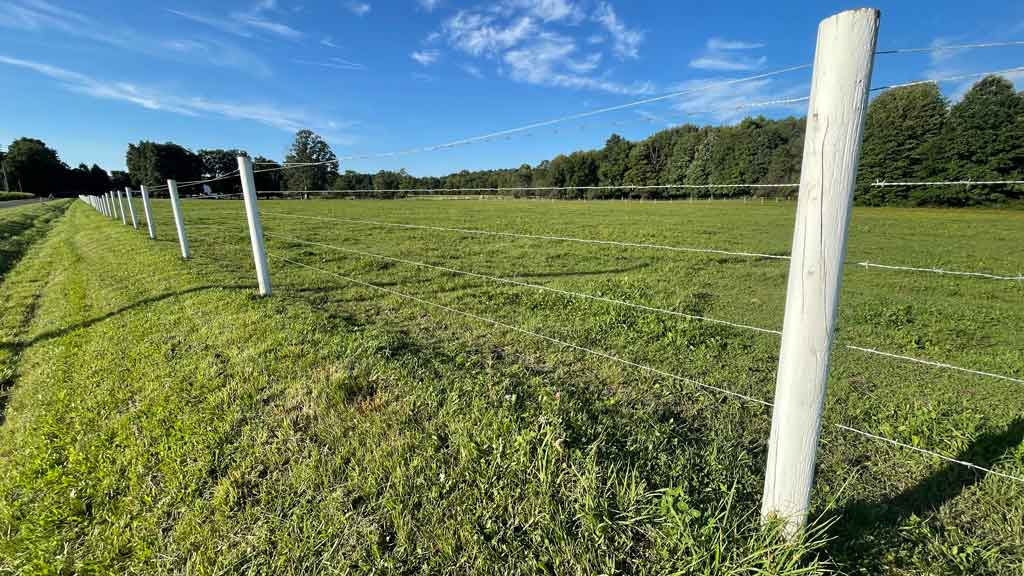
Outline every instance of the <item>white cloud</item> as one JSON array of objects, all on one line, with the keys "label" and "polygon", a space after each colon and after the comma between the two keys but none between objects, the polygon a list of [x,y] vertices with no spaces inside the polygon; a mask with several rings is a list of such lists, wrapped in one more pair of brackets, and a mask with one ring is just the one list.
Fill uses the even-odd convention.
[{"label": "white cloud", "polygon": [[595,90],[624,95],[647,94],[653,92],[653,86],[648,83],[625,84],[598,77],[585,75],[597,67],[600,55],[592,55],[581,58],[575,57],[576,47],[575,43],[570,37],[547,33],[536,41],[505,53],[503,60],[509,67],[509,76],[514,80],[531,84],[554,86],[567,88]]},{"label": "white cloud", "polygon": [[496,24],[494,16],[474,12],[460,11],[445,23],[444,30],[451,43],[458,48],[472,55],[492,54],[512,47],[534,33],[538,29],[530,17],[522,17],[507,25]]},{"label": "white cloud", "polygon": [[[164,9],[168,12],[189,20],[235,35],[245,38],[255,37],[255,32],[268,32],[274,35],[290,40],[298,40],[305,36],[302,32],[276,19],[281,15],[274,1],[262,1],[256,3],[247,10],[235,12],[226,17],[210,16],[194,12],[172,9]],[[266,12],[279,12],[268,17]]]},{"label": "white cloud", "polygon": [[439,59],[441,54],[440,50],[434,49],[428,49],[411,52],[410,57],[423,66],[429,66],[435,63]]},{"label": "white cloud", "polygon": [[332,37],[328,36],[323,38],[320,42],[321,45],[331,48],[335,49],[339,49],[342,47],[334,42]]},{"label": "white cloud", "polygon": [[485,77],[483,72],[480,69],[480,68],[472,64],[465,64],[461,67],[466,73],[473,77],[478,79],[482,79]]},{"label": "white cloud", "polygon": [[240,103],[210,100],[205,98],[176,95],[166,91],[143,88],[127,82],[114,82],[98,79],[76,72],[43,63],[9,57],[0,55],[0,63],[34,71],[58,81],[67,90],[101,99],[120,101],[136,105],[151,110],[162,111],[188,116],[214,115],[237,120],[252,121],[287,131],[295,131],[311,124],[313,120],[301,111],[285,109],[266,104]]},{"label": "white cloud", "polygon": [[420,7],[427,12],[431,12],[437,8],[440,4],[440,0],[418,0]]},{"label": "white cloud", "polygon": [[8,27],[35,33],[45,33],[57,39],[76,38],[110,46],[133,53],[174,60],[187,56],[190,63],[197,63],[203,60],[209,65],[246,71],[256,76],[265,77],[271,74],[271,68],[258,57],[241,47],[228,42],[211,40],[199,41],[186,38],[161,39],[151,34],[143,34],[127,27],[108,24],[72,10],[56,6],[43,0],[12,0],[7,2],[0,1],[0,27]]},{"label": "white cloud", "polygon": [[523,12],[544,22],[568,21],[572,23],[578,23],[586,16],[581,6],[569,0],[506,0],[497,8],[507,13]]},{"label": "white cloud", "polygon": [[[602,1],[589,19],[583,9],[589,2],[569,0],[501,0],[496,3],[472,9],[461,10],[443,22],[440,35],[432,34],[427,38],[428,44],[443,39],[454,49],[476,58],[498,61],[496,73],[517,82],[630,95],[652,93],[653,85],[642,82],[626,83],[615,81],[601,71],[605,51],[611,51],[620,58],[636,58],[644,33],[628,29],[618,18],[610,4]],[[575,29],[585,24],[600,31],[582,29],[580,34],[567,35],[567,29]],[[462,66],[471,76],[482,77],[480,69],[474,64],[472,69]],[[586,40],[581,40],[588,49],[580,49],[574,37],[578,35]],[[601,46],[608,39],[612,40],[608,49]]]},{"label": "white cloud", "polygon": [[712,37],[706,43],[705,49],[702,55],[690,61],[689,66],[696,69],[728,71],[746,71],[758,69],[768,61],[765,56],[755,57],[744,53],[753,50],[763,48],[765,44],[743,41],[729,40],[717,37]]},{"label": "white cloud", "polygon": [[354,14],[358,16],[363,16],[370,12],[372,8],[369,3],[351,1],[346,3],[346,8]]},{"label": "white cloud", "polygon": [[612,39],[615,53],[620,58],[624,59],[628,58],[635,59],[639,57],[639,46],[644,38],[644,32],[629,29],[619,20],[610,3],[604,1],[598,5],[594,18],[603,25]]},{"label": "white cloud", "polygon": [[301,59],[293,59],[292,61],[299,64],[322,67],[331,69],[357,71],[366,69],[364,65],[346,60],[341,58],[333,57],[325,61]]},{"label": "white cloud", "polygon": [[683,122],[701,119],[709,119],[718,122],[732,122],[752,115],[755,116],[766,111],[784,111],[796,114],[805,114],[807,109],[807,102],[778,102],[774,104],[759,106],[751,105],[800,98],[808,95],[810,89],[808,85],[794,85],[781,88],[779,79],[767,78],[738,83],[722,84],[728,78],[712,78],[692,80],[673,86],[671,92],[690,91],[671,100],[673,109],[680,113]]}]

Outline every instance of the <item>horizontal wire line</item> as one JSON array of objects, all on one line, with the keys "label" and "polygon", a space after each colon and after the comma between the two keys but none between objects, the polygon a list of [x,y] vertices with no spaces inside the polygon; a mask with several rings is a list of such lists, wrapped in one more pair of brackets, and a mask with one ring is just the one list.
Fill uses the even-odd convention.
[{"label": "horizontal wire line", "polygon": [[[335,189],[296,191],[283,191],[261,190],[257,194],[275,194],[290,195],[313,194],[319,195],[332,194],[346,194],[361,193],[365,194],[384,193],[406,193],[499,192],[573,191],[584,190],[641,190],[664,189],[726,189],[749,188],[799,188],[799,183],[737,183],[733,184],[670,184],[648,185],[603,185],[524,187],[488,187],[440,188],[376,189]],[[872,187],[977,185],[1024,185],[1024,180],[995,180],[983,181],[961,180],[953,181],[875,182],[868,185]],[[238,193],[221,196],[238,196]]]},{"label": "horizontal wire line", "polygon": [[[774,408],[773,404],[767,401],[638,363],[549,336],[421,298],[396,290],[360,280],[341,274],[306,264],[268,252],[268,256],[305,268],[342,279],[349,282],[378,290],[413,301],[495,326],[524,334],[591,355],[616,362],[657,375],[680,381],[769,408]],[[937,452],[914,446],[868,432],[840,424],[831,424],[836,428],[872,439],[884,442],[953,463],[1015,481],[1024,483],[1024,478],[996,471],[979,465],[949,457]]]},{"label": "horizontal wire line", "polygon": [[[812,64],[804,64],[774,70],[760,74],[733,79],[708,83],[701,86],[617,105],[555,118],[550,120],[535,122],[517,127],[452,141],[442,144],[412,148],[401,151],[347,156],[328,161],[297,164],[292,166],[315,166],[347,160],[393,157],[417,153],[448,149],[489,139],[523,132],[571,121],[626,109],[728,86],[762,79],[790,72],[811,68]],[[260,170],[255,172],[264,172],[285,169],[281,167]]]},{"label": "horizontal wire line", "polygon": [[317,194],[340,193],[390,193],[477,192],[553,191],[584,190],[602,190],[695,189],[762,188],[792,188],[799,187],[799,183],[783,183],[781,184],[674,184],[652,185],[607,185],[527,187],[488,187],[466,188],[422,188],[400,189],[352,189],[301,191],[258,191],[257,194]]},{"label": "horizontal wire line", "polygon": [[266,235],[284,239],[301,244],[313,245],[344,252],[438,270],[454,274],[469,276],[524,287],[547,291],[563,295],[593,300],[611,304],[620,305],[642,310],[670,315],[764,333],[782,335],[779,331],[773,330],[702,316],[689,314],[673,310],[660,308],[594,295],[564,290],[547,286],[473,272],[460,270],[437,265],[351,249],[323,243],[308,241],[276,233],[264,232]]},{"label": "horizontal wire line", "polygon": [[876,51],[876,55],[940,52],[944,51],[987,48],[1010,47],[1017,47],[1024,46],[1024,41],[1008,41],[1004,42],[997,42],[966,44],[952,45],[942,45],[930,47],[892,49]]},{"label": "horizontal wire line", "polygon": [[1010,381],[1024,384],[1024,379],[971,369],[959,367],[948,364],[925,360],[907,356],[884,352],[878,350],[851,345],[845,345],[846,348],[863,352],[922,364],[940,368],[958,371]]},{"label": "horizontal wire line", "polygon": [[997,476],[1019,482],[1024,483],[1024,478],[1001,472],[975,464],[943,455],[939,453],[881,436],[840,424],[832,424],[837,428],[872,439],[888,443],[892,445],[939,458],[945,461],[963,466]]},{"label": "horizontal wire line", "polygon": [[[367,220],[301,215],[266,211],[260,212],[270,215],[371,225],[412,229],[423,229],[471,234],[501,236],[519,238],[560,241],[650,249],[654,249],[694,253],[706,253],[742,257],[750,257],[783,260],[791,260],[791,256],[715,249],[671,246],[655,244],[624,242],[618,241],[556,236],[536,235],[506,232],[396,223]],[[916,271],[1004,280],[1021,280],[1021,277],[1002,276],[979,272],[957,272],[934,269],[893,266],[860,262],[859,266],[899,270],[903,269]]]},{"label": "horizontal wire line", "polygon": [[903,83],[874,87],[869,90],[873,92],[877,91],[893,89],[940,82],[945,82],[961,80],[992,75],[1002,75],[1020,72],[1024,72],[1024,67],[1013,68],[987,72],[965,74],[931,79],[924,79]]},{"label": "horizontal wire line", "polygon": [[666,377],[689,383],[703,388],[768,407],[772,407],[771,403],[761,399],[715,386],[690,378],[678,375],[631,361],[603,352],[591,349],[536,332],[464,311],[385,287],[374,284],[292,260],[285,257],[272,254],[268,252],[269,256],[300,266],[346,280],[353,283],[380,290],[408,299],[480,321],[535,337],[566,347],[620,363]]},{"label": "horizontal wire line", "polygon": [[332,217],[322,217],[273,212],[261,210],[261,213],[270,215],[343,222],[402,228],[435,230],[470,234],[559,241],[565,241],[581,243],[653,249],[693,253],[707,253],[734,256],[765,258],[769,259],[790,260],[790,256],[710,249],[669,246],[653,244],[624,242],[608,240],[524,234],[508,232],[478,230],[421,225],[406,224]]},{"label": "horizontal wire line", "polygon": [[877,264],[865,261],[857,264],[866,268],[878,268],[890,270],[899,270],[934,273],[939,274],[948,275],[978,277],[991,279],[1017,281],[1024,280],[1024,275],[1011,276],[1007,276],[978,272],[951,271],[940,269]]},{"label": "horizontal wire line", "polygon": [[981,180],[977,181],[971,180],[960,180],[956,181],[919,181],[897,182],[889,182],[881,181],[870,184],[875,187],[914,186],[943,186],[966,185],[1024,185],[1024,180]]},{"label": "horizontal wire line", "polygon": [[[521,285],[559,292],[568,295],[594,299],[644,309],[649,311],[660,312],[697,319],[768,334],[781,335],[781,331],[740,324],[698,316],[687,315],[678,312],[579,293],[559,290],[538,285],[519,283]],[[876,355],[893,358],[935,367],[1017,382],[1024,382],[1017,378],[938,362],[890,353],[852,345],[844,345],[845,348]],[[471,275],[509,283],[517,283],[512,281],[417,262],[407,261],[365,252],[352,251],[366,255],[396,260],[415,265],[444,269],[450,272]],[[269,215],[276,215],[325,220],[336,220],[359,223],[375,223],[368,221],[296,215],[272,212],[262,212]],[[564,240],[577,240],[566,238],[520,235],[511,233],[480,232],[491,235]],[[477,233],[466,230],[424,226],[381,223],[401,227],[435,229],[449,231]],[[610,241],[589,240],[578,240],[584,242],[621,244],[628,246],[638,246]],[[310,243],[343,251],[351,251],[347,249],[325,244]],[[673,247],[659,247],[674,250],[683,250]],[[729,253],[733,255],[739,255],[744,253]],[[775,256],[775,258],[790,258]]]}]

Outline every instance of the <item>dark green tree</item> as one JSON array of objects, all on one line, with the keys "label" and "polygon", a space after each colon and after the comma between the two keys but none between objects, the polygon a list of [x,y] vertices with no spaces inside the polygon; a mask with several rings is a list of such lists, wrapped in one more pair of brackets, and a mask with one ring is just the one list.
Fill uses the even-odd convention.
[{"label": "dark green tree", "polygon": [[338,161],[329,144],[318,135],[310,130],[305,129],[297,132],[293,143],[285,160],[285,164],[312,164],[314,165],[289,167],[284,172],[284,181],[287,190],[297,191],[316,190],[324,190],[331,184],[338,169]]},{"label": "dark green tree", "polygon": [[923,84],[885,91],[871,102],[865,119],[865,131],[858,174],[857,201],[864,204],[877,205],[908,202],[910,188],[874,187],[870,185],[877,181],[907,181],[936,176],[943,172],[942,167],[929,157],[928,150],[935,146],[935,141],[943,132],[948,112],[947,103],[936,84]]},{"label": "dark green tree", "polygon": [[19,138],[10,144],[4,159],[4,168],[10,181],[10,188],[39,195],[59,194],[65,192],[67,166],[61,161],[56,151],[50,148],[41,140],[30,138]]},{"label": "dark green tree", "polygon": [[153,186],[163,185],[169,178],[182,182],[202,179],[203,166],[200,157],[184,147],[170,142],[162,144],[141,140],[138,144],[129,144],[126,156],[126,162],[133,187],[137,187],[142,185]]}]

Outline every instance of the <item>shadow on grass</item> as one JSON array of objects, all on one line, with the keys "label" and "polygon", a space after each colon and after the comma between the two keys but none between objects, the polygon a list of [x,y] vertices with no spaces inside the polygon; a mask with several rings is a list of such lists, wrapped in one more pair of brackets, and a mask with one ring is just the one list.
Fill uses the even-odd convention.
[{"label": "shadow on grass", "polygon": [[[0,350],[9,354],[12,364],[16,364],[21,353],[26,349],[43,342],[62,337],[75,331],[88,328],[96,324],[125,313],[148,305],[194,293],[215,289],[234,290],[250,290],[251,286],[241,285],[206,285],[178,291],[164,293],[145,298],[93,318],[58,329],[41,333],[28,340],[4,341],[0,343]],[[6,408],[10,393],[14,385],[15,374],[12,369],[9,376],[0,381],[0,427],[5,423]]]},{"label": "shadow on grass", "polygon": [[[855,566],[870,573],[883,573],[888,553],[899,548],[900,530],[904,523],[913,516],[921,517],[937,512],[941,506],[957,497],[967,489],[983,480],[989,474],[952,463],[945,463],[941,468],[915,485],[894,496],[880,500],[864,500],[852,502],[839,512],[841,518],[829,551],[832,558],[840,567]],[[956,458],[990,469],[1007,453],[1015,449],[1024,439],[1024,417],[1019,417],[1003,429],[983,434]]]}]

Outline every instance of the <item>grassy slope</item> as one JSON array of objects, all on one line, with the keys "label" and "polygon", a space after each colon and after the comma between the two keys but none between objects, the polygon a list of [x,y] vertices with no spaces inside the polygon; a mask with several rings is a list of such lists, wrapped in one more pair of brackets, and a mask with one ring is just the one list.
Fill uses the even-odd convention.
[{"label": "grassy slope", "polygon": [[0,191],[0,201],[14,200],[27,199],[35,197],[31,193],[14,192],[10,192]]},{"label": "grassy slope", "polygon": [[[81,207],[5,283],[4,341],[25,349],[16,389],[0,437],[0,559],[4,568],[136,571],[364,571],[368,569],[497,572],[512,564],[522,572],[589,573],[600,571],[725,573],[762,562],[781,573],[796,551],[769,547],[770,536],[754,530],[768,418],[762,411],[509,333],[275,261],[278,294],[266,302],[251,297],[237,203],[189,204],[196,262],[180,264],[172,241],[153,244]],[[849,572],[1006,574],[1021,570],[1024,509],[1021,487],[997,478],[978,478],[910,454],[825,431],[818,506],[831,502],[845,515],[831,530],[830,554]],[[777,325],[779,294],[768,287],[785,278],[785,267],[717,259],[545,248],[514,241],[417,234],[277,219],[267,214],[268,231],[504,275],[763,325]],[[269,244],[275,253],[769,398],[776,342],[722,328],[338,254],[277,240]],[[1014,420],[1024,403],[1015,388],[837,353],[829,417],[1023,473],[1024,452]],[[990,314],[1019,327],[1019,287],[853,272],[844,296],[844,326],[858,338],[894,338],[887,343],[1008,373],[1019,368],[1019,334],[993,329]],[[719,214],[600,206],[517,204],[512,208],[460,203],[347,203],[334,207],[349,216],[519,229],[722,246],[722,234],[738,246],[785,246],[786,215],[737,211],[723,231]],[[943,211],[871,211],[859,229],[886,231],[876,245],[851,239],[851,251],[921,261],[932,247],[922,236],[948,237],[956,222]],[[973,263],[999,268],[1014,260],[997,249],[1005,217],[976,212],[992,243],[973,245]],[[264,210],[324,212],[325,204],[265,203]],[[903,234],[903,252],[886,254],[884,245]],[[163,205],[158,207],[158,231],[170,230]],[[965,299],[986,304],[981,311],[960,311]],[[973,352],[963,342],[984,342],[990,349]],[[7,320],[32,316],[28,330]],[[234,230],[201,229],[200,220]],[[913,217],[916,230],[896,220]]]}]

